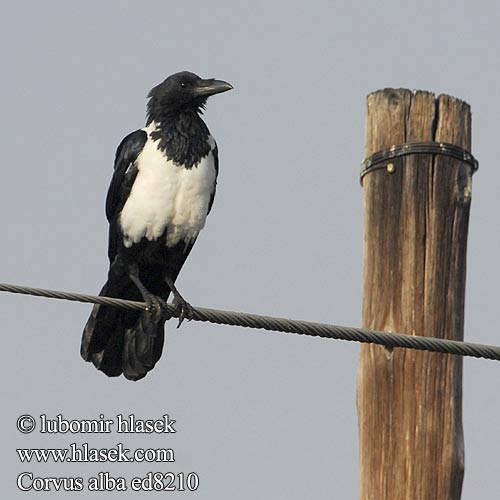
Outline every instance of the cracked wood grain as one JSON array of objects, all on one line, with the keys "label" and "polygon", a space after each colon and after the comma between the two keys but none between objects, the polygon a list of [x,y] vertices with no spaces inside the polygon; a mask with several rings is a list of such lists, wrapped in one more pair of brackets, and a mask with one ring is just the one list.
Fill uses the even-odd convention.
[{"label": "cracked wood grain", "polygon": [[[459,340],[463,340],[466,252],[471,189],[471,167],[460,161],[441,155],[412,155],[391,160],[395,172],[382,169],[371,172],[363,179],[365,220],[364,253],[363,327],[381,330]],[[361,349],[358,379],[358,406],[360,453],[360,500],[460,500],[464,468],[464,454],[462,420],[462,359],[456,356],[364,345]],[[400,89],[385,89],[369,95],[367,101],[366,156],[396,144],[432,140],[453,143],[470,151],[471,139],[471,118],[469,105],[450,96]]]}]

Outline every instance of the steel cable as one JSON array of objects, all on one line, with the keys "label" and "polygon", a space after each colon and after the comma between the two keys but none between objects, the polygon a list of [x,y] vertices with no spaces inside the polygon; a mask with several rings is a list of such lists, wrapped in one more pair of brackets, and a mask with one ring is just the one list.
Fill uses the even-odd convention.
[{"label": "steel cable", "polygon": [[[376,344],[391,348],[397,347],[495,360],[500,360],[500,347],[452,340],[379,331],[312,322],[237,312],[197,307],[193,307],[193,320],[198,321],[272,331],[305,335],[325,338]],[[88,303],[94,303],[116,307],[140,310],[146,310],[146,303],[114,298],[59,291],[0,283],[0,291],[50,298]],[[166,304],[168,311],[173,317],[178,317],[175,308],[172,304]]]}]

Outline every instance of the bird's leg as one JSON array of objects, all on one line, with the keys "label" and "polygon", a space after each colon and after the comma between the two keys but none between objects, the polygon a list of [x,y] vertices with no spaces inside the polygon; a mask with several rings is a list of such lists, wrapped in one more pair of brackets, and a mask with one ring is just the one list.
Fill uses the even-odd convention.
[{"label": "bird's leg", "polygon": [[150,292],[144,285],[140,279],[139,274],[138,268],[136,264],[129,265],[129,276],[140,292],[143,298],[147,305],[147,310],[155,314],[159,314],[162,316],[166,314],[166,310],[164,301],[159,297]]},{"label": "bird's leg", "polygon": [[176,310],[179,314],[179,320],[177,328],[179,328],[184,320],[184,319],[191,320],[193,313],[193,309],[191,305],[183,298],[175,286],[173,280],[166,274],[165,280],[172,293],[174,297],[174,303]]}]

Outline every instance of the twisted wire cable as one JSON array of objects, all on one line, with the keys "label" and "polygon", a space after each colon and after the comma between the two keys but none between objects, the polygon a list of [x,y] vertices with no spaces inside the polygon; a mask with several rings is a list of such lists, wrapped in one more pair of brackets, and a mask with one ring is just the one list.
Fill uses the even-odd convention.
[{"label": "twisted wire cable", "polygon": [[[452,340],[387,332],[319,323],[230,311],[221,310],[198,307],[193,307],[193,320],[197,321],[273,331],[364,343],[371,343],[393,348],[397,347],[442,353],[500,361],[500,347]],[[147,303],[107,297],[66,292],[0,283],[0,291],[50,298],[88,303],[94,303],[116,307],[143,310],[147,309]],[[166,304],[168,312],[174,317],[179,317],[174,304]]]}]

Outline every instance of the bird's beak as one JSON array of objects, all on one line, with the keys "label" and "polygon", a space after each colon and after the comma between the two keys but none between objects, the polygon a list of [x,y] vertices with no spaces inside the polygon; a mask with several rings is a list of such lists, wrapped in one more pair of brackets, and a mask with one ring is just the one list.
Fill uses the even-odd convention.
[{"label": "bird's beak", "polygon": [[233,89],[233,86],[227,82],[221,80],[209,79],[200,79],[197,83],[194,89],[195,95],[202,97],[206,97]]}]

